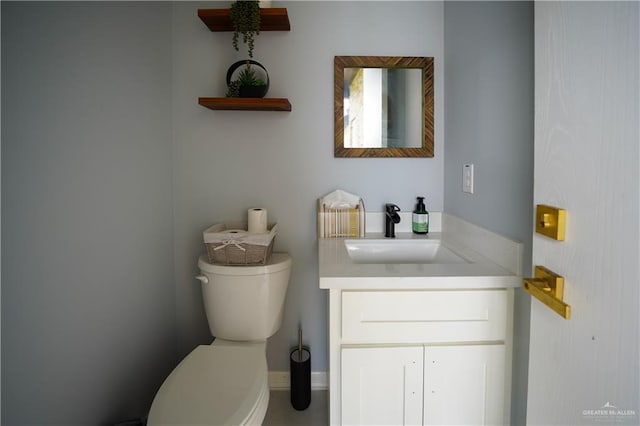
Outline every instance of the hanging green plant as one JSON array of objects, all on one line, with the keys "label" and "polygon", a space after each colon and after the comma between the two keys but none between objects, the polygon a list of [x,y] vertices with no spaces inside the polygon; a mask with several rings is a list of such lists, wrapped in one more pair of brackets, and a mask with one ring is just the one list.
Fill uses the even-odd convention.
[{"label": "hanging green plant", "polygon": [[239,35],[242,34],[243,38],[243,42],[247,45],[249,58],[253,58],[254,42],[254,36],[259,35],[260,23],[260,10],[258,0],[238,0],[231,5],[230,12],[230,18],[234,26],[232,43],[236,51],[239,51]]}]

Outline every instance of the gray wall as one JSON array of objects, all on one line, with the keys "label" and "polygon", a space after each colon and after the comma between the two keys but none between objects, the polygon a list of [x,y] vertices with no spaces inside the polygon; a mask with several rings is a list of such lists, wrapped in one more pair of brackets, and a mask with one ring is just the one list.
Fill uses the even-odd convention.
[{"label": "gray wall", "polygon": [[[293,268],[281,330],[269,340],[268,357],[270,370],[289,371],[288,351],[297,338],[297,326],[300,321],[312,352],[312,371],[327,371],[326,291],[318,289],[316,235],[316,198],[338,187],[363,196],[368,211],[380,211],[384,202],[394,201],[404,210],[411,209],[417,195],[427,196],[428,208],[441,212],[443,205],[443,151],[444,112],[443,3],[432,2],[277,2],[287,7],[291,23],[291,32],[262,32],[256,43],[255,59],[263,64],[270,72],[271,84],[268,97],[289,97],[292,107],[291,113],[211,111],[196,104],[198,96],[223,96],[225,72],[233,60],[244,57],[233,50],[230,33],[211,33],[196,17],[196,8],[212,4],[174,3],[173,41],[174,67],[173,77],[175,248],[175,264],[180,351],[183,356],[197,344],[210,341],[198,282],[193,279],[198,255],[203,251],[202,231],[213,222],[245,218],[247,207],[266,206],[271,220],[278,222],[279,230],[274,249],[292,253]],[[333,60],[335,55],[435,56],[436,130],[436,157],[431,159],[337,159],[333,155]]]},{"label": "gray wall", "polygon": [[[530,274],[533,210],[533,4],[529,2],[447,2],[445,6],[445,90],[446,94],[445,127],[445,211],[506,236],[522,241],[524,245],[524,274]],[[512,402],[512,424],[525,424],[529,341],[530,297],[517,288],[515,300],[513,397]],[[474,194],[462,193],[462,165],[473,162],[475,171]]]},{"label": "gray wall", "polygon": [[171,4],[8,3],[2,2],[2,305],[2,424],[105,424],[145,413],[158,386],[177,361],[173,272],[171,168],[171,44]]}]

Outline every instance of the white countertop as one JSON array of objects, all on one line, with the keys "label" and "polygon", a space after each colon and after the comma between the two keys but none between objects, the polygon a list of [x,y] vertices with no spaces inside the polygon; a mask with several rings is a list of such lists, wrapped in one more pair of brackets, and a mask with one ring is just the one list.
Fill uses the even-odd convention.
[{"label": "white countertop", "polygon": [[[363,289],[464,289],[520,287],[521,282],[521,265],[522,244],[493,233],[455,217],[442,214],[442,232],[435,232],[424,235],[419,235],[408,232],[396,232],[396,239],[421,239],[440,240],[441,244],[465,259],[468,263],[418,264],[390,264],[356,263],[350,258],[344,244],[345,238],[318,238],[319,278],[320,288]],[[384,239],[383,233],[367,233],[366,238]]]}]

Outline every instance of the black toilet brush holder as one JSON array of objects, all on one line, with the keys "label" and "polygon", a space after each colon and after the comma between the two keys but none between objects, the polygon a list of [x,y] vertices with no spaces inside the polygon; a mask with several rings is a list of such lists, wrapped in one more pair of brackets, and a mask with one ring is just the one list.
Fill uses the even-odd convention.
[{"label": "black toilet brush holder", "polygon": [[302,332],[299,328],[298,335],[298,346],[290,351],[290,393],[292,406],[297,410],[305,410],[310,405],[311,399],[311,357],[309,349],[302,346]]}]

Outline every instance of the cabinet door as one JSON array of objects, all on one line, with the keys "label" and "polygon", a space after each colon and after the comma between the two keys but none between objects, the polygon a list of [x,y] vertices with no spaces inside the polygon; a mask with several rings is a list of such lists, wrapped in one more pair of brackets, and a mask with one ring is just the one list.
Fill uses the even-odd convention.
[{"label": "cabinet door", "polygon": [[504,424],[505,370],[505,346],[500,344],[494,345],[438,346],[425,346],[424,391],[424,425],[497,425]]},{"label": "cabinet door", "polygon": [[341,353],[341,390],[341,413],[342,425],[422,425],[423,381],[423,346],[417,347],[402,347],[388,348],[372,347],[342,348]]}]

